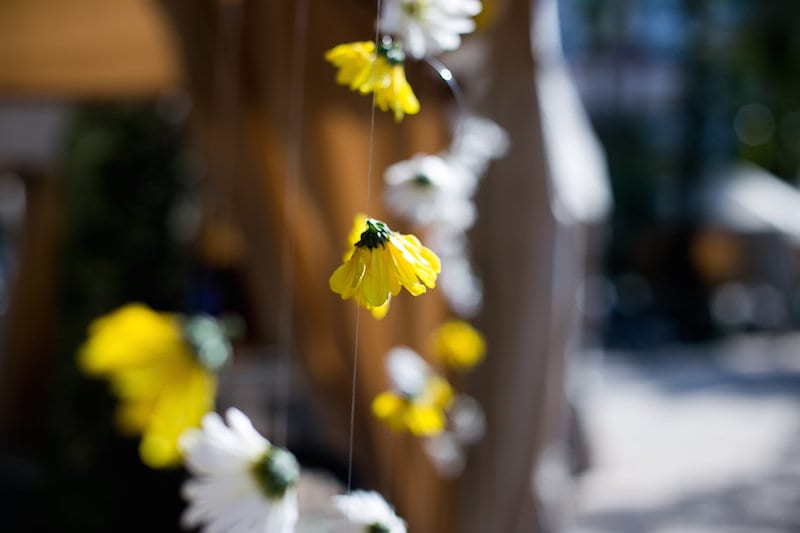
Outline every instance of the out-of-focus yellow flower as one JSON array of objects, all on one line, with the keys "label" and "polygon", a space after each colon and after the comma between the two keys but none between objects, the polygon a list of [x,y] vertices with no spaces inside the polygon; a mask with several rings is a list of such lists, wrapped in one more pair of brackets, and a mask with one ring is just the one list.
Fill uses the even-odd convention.
[{"label": "out-of-focus yellow flower", "polygon": [[344,263],[334,271],[329,280],[330,288],[344,299],[354,298],[356,302],[370,310],[377,319],[386,314],[391,296],[397,296],[403,286],[412,295],[417,296],[434,287],[440,268],[439,258],[429,249],[423,246],[415,236],[395,233],[383,222],[358,215],[355,220],[354,227],[350,234],[351,249],[345,254]]},{"label": "out-of-focus yellow flower", "polygon": [[325,59],[339,69],[336,79],[337,83],[349,86],[351,90],[356,90],[363,94],[375,93],[375,103],[382,111],[393,110],[395,121],[400,122],[406,114],[417,114],[421,106],[406,78],[403,64],[405,57],[402,47],[396,44],[387,35],[379,44],[376,51],[375,43],[371,41],[348,43],[339,45],[326,52]]},{"label": "out-of-focus yellow flower", "polygon": [[429,436],[438,434],[443,430],[446,424],[446,411],[452,402],[454,394],[451,386],[443,378],[436,376],[430,376],[421,394],[414,396],[410,396],[394,391],[385,391],[378,395],[372,403],[372,412],[378,419],[386,421],[394,431],[408,431],[417,436]]},{"label": "out-of-focus yellow flower", "polygon": [[482,335],[468,323],[462,320],[449,320],[434,331],[432,338],[432,346],[435,356],[448,366],[457,370],[467,370],[475,366],[484,358],[486,351],[485,341]]},{"label": "out-of-focus yellow flower", "polygon": [[417,353],[407,347],[394,347],[387,356],[387,368],[393,390],[382,392],[372,402],[372,412],[377,418],[386,422],[395,431],[408,431],[417,436],[430,436],[440,433],[446,426],[446,413],[453,401],[454,393],[448,382],[436,374]]},{"label": "out-of-focus yellow flower", "polygon": [[[142,436],[139,450],[142,461],[150,467],[159,468],[174,466],[180,463],[181,455],[178,446],[178,438],[185,429],[198,426],[203,416],[213,409],[216,386],[216,375],[201,363],[202,354],[225,352],[226,346],[217,341],[195,346],[187,341],[187,330],[177,315],[156,312],[141,304],[129,304],[96,320],[89,326],[89,338],[79,351],[79,366],[87,375],[108,378],[113,392],[120,400],[116,413],[116,422],[122,433]],[[201,323],[199,339],[207,339]]]}]

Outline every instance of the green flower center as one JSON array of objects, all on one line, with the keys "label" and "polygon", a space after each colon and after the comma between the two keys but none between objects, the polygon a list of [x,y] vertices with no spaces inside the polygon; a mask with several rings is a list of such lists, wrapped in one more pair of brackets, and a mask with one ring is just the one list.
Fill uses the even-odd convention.
[{"label": "green flower center", "polygon": [[382,523],[374,523],[368,526],[368,533],[390,533],[390,529]]},{"label": "green flower center", "polygon": [[262,491],[269,499],[281,499],[286,492],[296,481],[299,476],[299,464],[291,453],[281,448],[275,447],[270,447],[263,457],[253,465],[251,472]]},{"label": "green flower center", "polygon": [[378,46],[378,55],[384,57],[390,64],[395,65],[402,64],[405,59],[405,55],[402,49],[402,45],[394,41],[391,36],[388,35],[383,37]]},{"label": "green flower center", "polygon": [[391,231],[389,227],[384,223],[378,220],[372,219],[366,219],[367,228],[360,236],[360,240],[354,245],[357,247],[365,247],[371,249],[377,248],[379,246],[383,247],[390,237]]},{"label": "green flower center", "polygon": [[420,0],[409,0],[404,3],[402,7],[406,14],[414,18],[419,18],[424,8],[423,2]]},{"label": "green flower center", "polygon": [[425,174],[420,173],[416,175],[412,180],[413,184],[422,188],[426,188],[434,184],[429,176]]},{"label": "green flower center", "polygon": [[198,360],[207,369],[215,371],[222,367],[228,360],[231,354],[231,347],[226,333],[221,323],[208,315],[198,315],[188,318],[183,324],[183,333],[185,341],[190,345]]}]

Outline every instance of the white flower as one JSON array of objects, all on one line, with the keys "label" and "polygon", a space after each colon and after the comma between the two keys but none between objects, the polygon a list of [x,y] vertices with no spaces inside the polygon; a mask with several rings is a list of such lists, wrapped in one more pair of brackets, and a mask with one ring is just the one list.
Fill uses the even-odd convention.
[{"label": "white flower", "polygon": [[439,280],[441,289],[454,311],[463,317],[474,317],[480,309],[483,299],[483,288],[480,280],[474,273],[470,262],[466,255],[454,255],[450,256],[440,256],[443,267]]},{"label": "white flower", "polygon": [[482,306],[483,290],[479,279],[475,274],[469,259],[466,231],[473,225],[476,218],[476,208],[472,199],[481,177],[486,171],[491,161],[505,155],[509,148],[509,137],[504,129],[491,120],[475,116],[467,116],[462,118],[449,149],[437,155],[417,154],[411,159],[394,164],[384,172],[385,185],[384,197],[387,207],[396,214],[417,225],[426,226],[429,231],[427,242],[440,258],[443,269],[439,276],[439,285],[454,311],[461,316],[474,316]]},{"label": "white flower", "polygon": [[483,297],[483,289],[480,280],[475,274],[469,259],[468,240],[465,233],[446,226],[432,228],[428,235],[427,241],[431,249],[435,251],[441,260],[442,270],[438,278],[438,284],[453,310],[462,317],[474,316],[480,309]]},{"label": "white flower", "polygon": [[426,440],[423,445],[423,449],[432,462],[437,471],[442,477],[450,479],[458,477],[463,471],[466,465],[466,459],[463,446],[458,441],[455,435],[450,431],[443,431],[442,433]]},{"label": "white flower", "polygon": [[496,123],[489,119],[475,116],[466,116],[461,121],[456,130],[456,136],[453,141],[448,157],[453,164],[462,166],[478,177],[483,175],[488,167],[490,161],[504,156],[508,151],[510,145],[509,134]]},{"label": "white flower", "polygon": [[451,428],[459,443],[466,445],[470,445],[479,441],[485,433],[486,429],[486,419],[483,409],[478,401],[471,397],[462,394],[456,397],[449,413],[449,420]]},{"label": "white flower", "polygon": [[468,229],[475,221],[475,208],[470,199],[475,190],[477,180],[475,176],[462,167],[452,163],[447,159],[437,155],[425,155],[419,154],[408,160],[399,162],[387,168],[384,175],[387,186],[384,194],[386,203],[390,210],[412,222],[419,225],[441,224],[460,229]]},{"label": "white flower", "polygon": [[425,389],[429,381],[431,370],[427,363],[412,349],[402,346],[392,348],[388,353],[386,363],[387,373],[394,389],[406,396],[411,397],[419,396]]},{"label": "white flower", "polygon": [[301,474],[296,485],[299,509],[299,518],[295,528],[295,533],[332,533],[342,529],[342,519],[339,512],[333,505],[333,497],[344,490],[343,485],[329,474],[318,471],[304,469]]},{"label": "white flower", "polygon": [[248,417],[236,409],[229,409],[226,413],[227,426],[217,413],[209,413],[203,419],[202,428],[187,431],[181,437],[179,444],[184,455],[186,468],[194,476],[184,484],[182,494],[189,504],[182,517],[182,525],[186,528],[202,527],[204,533],[249,533],[254,532],[291,533],[298,518],[297,498],[294,483],[299,473],[297,462],[289,452],[274,446],[256,431]]},{"label": "white flower", "polygon": [[417,59],[438,54],[444,51],[455,50],[460,46],[461,40],[460,35],[475,31],[475,22],[470,18],[480,13],[482,8],[480,0],[385,0],[380,19],[380,31],[394,35],[402,39],[407,53]]},{"label": "white flower", "polygon": [[458,395],[454,401],[448,413],[448,429],[424,442],[424,450],[434,465],[439,474],[446,478],[454,478],[459,476],[463,471],[466,464],[465,447],[472,445],[479,441],[485,433],[486,427],[486,421],[483,409],[478,401],[471,397],[464,395]]},{"label": "white flower", "polygon": [[[406,533],[406,523],[396,515],[392,507],[377,492],[355,491],[348,495],[334,496],[334,505],[350,524],[362,526],[358,533],[370,533],[377,530],[383,533]],[[346,531],[356,533],[352,528]]]}]

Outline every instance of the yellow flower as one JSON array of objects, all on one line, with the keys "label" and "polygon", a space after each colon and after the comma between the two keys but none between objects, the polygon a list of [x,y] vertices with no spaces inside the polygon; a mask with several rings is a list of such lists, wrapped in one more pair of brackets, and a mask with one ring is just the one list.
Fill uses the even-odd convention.
[{"label": "yellow flower", "polygon": [[[204,350],[213,353],[220,348],[219,343],[208,343],[195,347],[185,340],[187,332],[178,316],[155,312],[142,304],[129,304],[94,321],[89,328],[89,337],[79,352],[79,366],[87,375],[108,378],[113,393],[119,398],[115,421],[123,433],[142,436],[139,450],[142,461],[150,467],[159,468],[174,466],[180,463],[181,455],[176,442],[185,429],[198,426],[203,416],[213,409],[216,386],[216,375],[200,363]],[[201,324],[199,340],[207,339]]]},{"label": "yellow flower", "polygon": [[386,422],[395,431],[408,431],[415,435],[428,436],[437,434],[443,430],[447,422],[446,413],[453,401],[454,393],[448,382],[433,372],[426,362],[414,351],[406,347],[395,347],[387,354],[386,365],[393,390],[382,392],[372,402],[372,412],[377,418]]},{"label": "yellow flower", "polygon": [[[349,247],[342,258],[345,262],[350,258],[355,250],[356,243],[358,243],[363,232],[367,227],[366,223],[367,219],[366,215],[362,214],[357,214],[355,218],[353,226],[348,236]],[[384,304],[380,306],[373,306],[368,303],[357,293],[354,296],[355,301],[363,307],[369,310],[374,318],[379,320],[385,317],[389,310],[391,299],[391,293]]]},{"label": "yellow flower", "polygon": [[386,314],[391,296],[397,296],[403,286],[412,295],[417,296],[434,287],[440,268],[439,258],[413,235],[405,235],[394,232],[383,222],[358,215],[350,237],[351,249],[345,254],[344,263],[335,270],[329,279],[330,288],[344,299],[354,298],[356,302],[370,310],[379,317]]},{"label": "yellow flower", "polygon": [[417,436],[429,436],[438,434],[443,430],[446,424],[446,411],[452,403],[454,394],[451,386],[443,378],[436,376],[430,376],[421,395],[411,396],[395,391],[384,391],[373,400],[372,407],[373,414],[379,419],[387,422],[391,428],[398,432],[406,430]]},{"label": "yellow flower", "polygon": [[486,350],[486,345],[483,336],[467,322],[460,320],[451,320],[446,322],[434,331],[432,339],[433,351],[437,358],[450,367],[459,370],[466,370],[472,368],[484,358]]},{"label": "yellow flower", "polygon": [[337,83],[349,86],[351,90],[356,90],[363,94],[375,93],[375,103],[382,111],[393,110],[395,121],[400,122],[406,114],[415,114],[419,112],[420,105],[406,78],[403,64],[405,57],[401,47],[393,42],[387,35],[380,43],[376,51],[375,43],[371,41],[349,43],[339,45],[326,52],[325,59],[339,69],[336,79]]}]

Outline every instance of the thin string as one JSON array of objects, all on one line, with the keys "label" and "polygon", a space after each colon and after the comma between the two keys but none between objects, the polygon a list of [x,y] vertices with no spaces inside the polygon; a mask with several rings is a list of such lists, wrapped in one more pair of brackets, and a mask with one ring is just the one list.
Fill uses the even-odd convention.
[{"label": "thin string", "polygon": [[447,85],[453,95],[457,110],[458,122],[452,143],[453,149],[460,149],[464,136],[464,118],[468,115],[466,102],[462,91],[451,70],[445,66],[442,62],[433,57],[426,57],[424,60],[438,75]]},{"label": "thin string", "polygon": [[[369,142],[368,157],[367,182],[366,204],[365,213],[368,215],[370,208],[372,177],[374,149],[374,139],[376,112],[376,91],[373,91],[372,96]],[[376,55],[380,42],[381,3],[381,0],[377,0],[377,9],[374,41]]]},{"label": "thin string", "polygon": [[[357,369],[358,351],[358,345],[360,321],[360,307],[356,307],[356,315],[354,332],[355,338],[353,358],[354,362],[353,367],[351,391],[350,420],[348,454],[348,464],[346,492],[349,496],[352,491],[352,477],[353,455],[354,431],[356,392]],[[347,515],[350,516],[350,509],[348,504],[348,510]]]},{"label": "thin string", "polygon": [[[356,388],[359,348],[360,307],[357,305],[354,333],[353,370],[352,375],[348,455],[348,466],[346,494],[350,495],[352,491],[352,481],[353,459],[356,394]],[[366,201],[365,215],[369,213],[371,197],[371,189],[374,146],[376,109],[375,111],[376,95],[373,90],[372,99],[370,125],[368,157]],[[377,0],[375,32],[374,39],[376,54],[380,41],[381,0]],[[352,515],[349,503],[347,513],[348,518]]]},{"label": "thin string", "polygon": [[222,186],[217,189],[222,193],[209,203],[212,210],[222,211],[225,217],[232,217],[233,209],[232,203],[234,194],[233,190],[236,167],[237,128],[235,126],[238,116],[241,28],[241,3],[237,2],[220,2],[217,31],[218,46],[216,51],[214,99],[216,104],[216,117],[223,130],[228,129],[228,134],[224,137],[230,140],[224,146],[226,161],[220,174]]},{"label": "thin string", "polygon": [[279,343],[280,347],[276,370],[275,397],[273,438],[278,445],[286,446],[288,439],[288,427],[291,387],[291,362],[293,357],[294,311],[293,291],[296,243],[289,226],[296,220],[299,210],[299,183],[302,160],[302,138],[304,114],[305,70],[308,30],[308,0],[296,0],[294,15],[293,48],[289,89],[289,105],[287,135],[287,163],[284,188],[286,210],[284,215],[281,277],[279,303]]},{"label": "thin string", "polygon": [[365,213],[367,217],[370,209],[372,173],[373,162],[374,142],[375,118],[376,117],[375,104],[376,96],[373,90],[372,98],[369,145],[368,154],[368,161],[367,184]]}]

